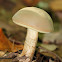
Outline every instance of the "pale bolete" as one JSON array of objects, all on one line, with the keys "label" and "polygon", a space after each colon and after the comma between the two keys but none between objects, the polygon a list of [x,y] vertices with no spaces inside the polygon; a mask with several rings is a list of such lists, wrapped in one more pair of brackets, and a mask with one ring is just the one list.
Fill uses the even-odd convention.
[{"label": "pale bolete", "polygon": [[31,62],[34,54],[37,42],[38,36],[38,32],[43,33],[48,33],[53,31],[53,23],[51,18],[48,13],[41,9],[34,7],[28,7],[24,8],[20,10],[14,15],[12,19],[14,20],[12,21],[18,25],[28,28],[27,30],[27,34],[24,46],[24,48],[20,56],[21,57],[25,55],[25,56],[30,58],[30,62]]}]

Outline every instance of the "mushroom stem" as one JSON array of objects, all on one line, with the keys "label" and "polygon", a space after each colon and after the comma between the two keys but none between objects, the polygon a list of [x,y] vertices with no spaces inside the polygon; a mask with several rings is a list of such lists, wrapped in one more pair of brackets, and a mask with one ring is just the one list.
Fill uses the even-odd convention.
[{"label": "mushroom stem", "polygon": [[24,48],[20,56],[24,56],[25,54],[25,56],[30,58],[30,62],[31,62],[36,48],[37,40],[38,36],[38,32],[34,30],[30,29],[28,29],[27,32],[26,40],[25,41]]}]

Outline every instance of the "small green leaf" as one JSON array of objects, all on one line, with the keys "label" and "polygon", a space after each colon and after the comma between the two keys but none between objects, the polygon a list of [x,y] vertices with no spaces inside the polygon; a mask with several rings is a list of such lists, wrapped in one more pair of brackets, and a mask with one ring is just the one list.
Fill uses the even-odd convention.
[{"label": "small green leaf", "polygon": [[56,45],[52,44],[43,44],[39,45],[49,50],[49,51],[53,51],[58,47]]}]

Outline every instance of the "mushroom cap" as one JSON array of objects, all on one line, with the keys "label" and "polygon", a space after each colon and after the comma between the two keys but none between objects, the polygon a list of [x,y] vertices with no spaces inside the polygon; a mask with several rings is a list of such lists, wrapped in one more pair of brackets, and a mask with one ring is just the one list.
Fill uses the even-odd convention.
[{"label": "mushroom cap", "polygon": [[51,18],[48,13],[41,9],[34,7],[26,7],[20,10],[14,15],[12,19],[13,19],[13,22],[21,26],[31,29],[35,30],[42,33],[48,33],[53,31],[53,23]]}]

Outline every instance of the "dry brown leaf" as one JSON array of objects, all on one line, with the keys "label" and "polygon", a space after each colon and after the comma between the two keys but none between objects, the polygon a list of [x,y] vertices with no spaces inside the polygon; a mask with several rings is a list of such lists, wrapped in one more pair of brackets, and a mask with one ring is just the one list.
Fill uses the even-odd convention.
[{"label": "dry brown leaf", "polygon": [[[46,56],[52,57],[52,58],[60,60],[62,62],[62,59],[56,54],[55,53],[48,50],[43,47],[39,47],[39,51],[40,53]],[[40,49],[44,50],[43,53]]]},{"label": "dry brown leaf", "polygon": [[49,7],[50,5],[50,7],[53,11],[57,11],[62,10],[62,0],[53,0],[52,2],[51,0]]},{"label": "dry brown leaf", "polygon": [[17,45],[10,42],[4,34],[1,28],[0,29],[0,50],[6,50],[10,52],[16,52],[18,50],[22,50],[23,49],[23,45]]},{"label": "dry brown leaf", "polygon": [[0,57],[4,56],[6,52],[4,51],[0,51]]},{"label": "dry brown leaf", "polygon": [[36,6],[36,4],[41,0],[23,0],[23,3],[27,5],[28,6]]},{"label": "dry brown leaf", "polygon": [[12,59],[0,59],[0,62],[12,62]]}]

